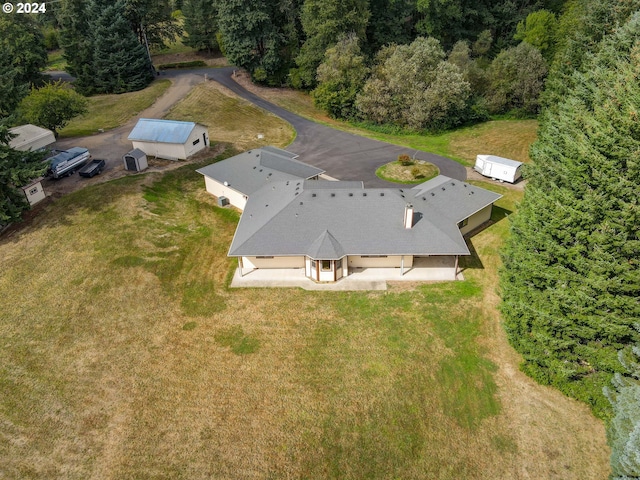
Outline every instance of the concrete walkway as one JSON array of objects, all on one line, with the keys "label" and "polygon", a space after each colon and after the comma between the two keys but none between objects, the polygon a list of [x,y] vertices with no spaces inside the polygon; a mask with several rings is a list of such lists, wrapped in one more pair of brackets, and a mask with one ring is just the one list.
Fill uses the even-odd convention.
[{"label": "concrete walkway", "polygon": [[[298,287],[307,290],[345,291],[382,290],[387,290],[387,282],[422,282],[449,281],[453,280],[453,272],[455,265],[455,259],[451,257],[431,257],[415,259],[414,268],[406,269],[403,276],[399,268],[360,268],[350,269],[349,276],[341,279],[334,283],[316,283],[305,276],[304,268],[278,269],[258,269],[247,272],[242,276],[237,268],[231,283],[231,287],[236,288],[256,287],[263,288]],[[462,274],[458,273],[456,280],[464,280]]]}]

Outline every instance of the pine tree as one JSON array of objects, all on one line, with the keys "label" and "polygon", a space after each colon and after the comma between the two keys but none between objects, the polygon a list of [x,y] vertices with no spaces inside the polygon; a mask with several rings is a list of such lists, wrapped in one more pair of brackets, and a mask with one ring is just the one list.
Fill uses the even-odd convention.
[{"label": "pine tree", "polygon": [[612,480],[627,480],[640,478],[640,343],[630,349],[619,351],[619,361],[626,371],[624,375],[616,373],[612,381],[614,389],[605,387],[604,393],[611,403],[613,410],[613,417],[607,428],[608,442],[611,448]]},{"label": "pine tree", "polygon": [[63,0],[57,17],[61,26],[60,41],[61,45],[64,50],[64,57],[67,63],[66,71],[76,77],[75,87],[82,92],[87,92],[93,90],[93,38],[89,18],[89,3],[85,0]]},{"label": "pine tree", "polygon": [[182,11],[184,16],[184,29],[187,35],[183,39],[184,44],[200,51],[206,50],[210,53],[218,48],[218,43],[216,37],[218,30],[216,9],[213,0],[185,0]]},{"label": "pine tree", "polygon": [[129,25],[124,15],[124,0],[119,0],[112,4],[103,0],[94,0],[91,7],[92,19],[91,23],[93,40],[93,93],[121,93],[139,90],[147,86],[153,79],[153,69],[145,47],[141,45]]},{"label": "pine tree", "polygon": [[605,40],[583,73],[574,73],[574,86],[560,103],[542,115],[538,139],[531,152],[534,163],[523,201],[511,225],[511,236],[502,254],[504,266],[501,272],[502,308],[506,330],[513,345],[524,356],[523,370],[541,382],[556,386],[566,393],[591,404],[596,415],[607,416],[609,408],[601,389],[620,368],[616,359],[617,351],[639,338],[632,325],[640,316],[640,240],[639,236],[640,214],[640,86],[637,81],[640,70],[640,14],[636,14],[627,24]]}]

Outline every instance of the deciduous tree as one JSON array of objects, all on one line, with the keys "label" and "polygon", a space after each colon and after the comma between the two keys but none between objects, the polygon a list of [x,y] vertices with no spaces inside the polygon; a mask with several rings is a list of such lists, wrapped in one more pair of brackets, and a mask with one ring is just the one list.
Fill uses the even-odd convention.
[{"label": "deciduous tree", "polygon": [[539,50],[525,42],[517,46],[501,51],[491,64],[488,70],[488,88],[486,94],[488,105],[493,113],[502,113],[512,110],[519,110],[529,115],[538,113],[540,103],[539,98],[543,90],[544,82],[547,72],[547,66]]},{"label": "deciduous tree", "polygon": [[362,93],[358,96],[356,105],[365,118],[376,123],[391,123],[416,129],[435,129],[446,128],[459,123],[470,94],[469,83],[464,80],[459,68],[451,63],[445,61],[445,53],[436,39],[419,37],[410,45],[393,46],[382,50],[379,54],[371,76],[365,84]]},{"label": "deciduous tree", "polygon": [[32,89],[31,93],[24,98],[21,103],[19,109],[22,116],[27,122],[35,124],[51,130],[57,135],[58,130],[64,127],[70,120],[76,116],[86,112],[87,101],[84,97],[76,92],[71,87],[60,82],[48,84],[38,89]]},{"label": "deciduous tree", "polygon": [[352,118],[356,113],[355,105],[356,96],[363,86],[368,75],[369,70],[365,63],[365,59],[361,52],[358,39],[354,34],[341,37],[335,46],[327,50],[324,61],[318,68],[317,76],[320,84],[312,93],[315,104],[335,118]]},{"label": "deciduous tree", "polygon": [[366,35],[366,29],[370,15],[367,0],[305,0],[301,12],[301,22],[306,39],[296,59],[299,77],[304,87],[314,87],[317,82],[316,75],[318,67],[323,60],[326,50],[337,42],[341,35],[353,33],[357,38],[364,39]]}]

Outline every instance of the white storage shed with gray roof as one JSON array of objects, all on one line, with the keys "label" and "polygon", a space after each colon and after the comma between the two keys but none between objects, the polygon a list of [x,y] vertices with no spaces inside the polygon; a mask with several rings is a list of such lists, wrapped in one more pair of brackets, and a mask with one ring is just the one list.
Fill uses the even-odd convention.
[{"label": "white storage shed with gray roof", "polygon": [[186,159],[209,145],[208,127],[199,123],[169,120],[147,119],[141,118],[127,138],[133,142],[133,147],[141,150],[148,156],[173,160]]}]

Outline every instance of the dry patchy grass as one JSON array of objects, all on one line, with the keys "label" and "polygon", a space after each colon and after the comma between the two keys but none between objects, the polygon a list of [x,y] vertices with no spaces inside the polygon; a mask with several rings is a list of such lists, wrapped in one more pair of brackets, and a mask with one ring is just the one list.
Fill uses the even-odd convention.
[{"label": "dry patchy grass", "polygon": [[166,117],[171,119],[200,122],[208,126],[210,138],[214,141],[226,142],[235,145],[240,151],[260,146],[271,145],[283,147],[291,143],[296,134],[290,124],[242,99],[230,95],[214,82],[207,82],[196,86],[189,95],[170,110]]},{"label": "dry patchy grass", "polygon": [[60,137],[71,137],[91,135],[97,133],[99,129],[109,130],[124,124],[133,117],[153,104],[170,86],[172,82],[166,80],[156,80],[148,87],[139,91],[120,94],[98,95],[88,98],[88,112],[74,119],[64,128],[60,130]]},{"label": "dry patchy grass", "polygon": [[537,120],[500,120],[487,122],[474,126],[458,130],[450,134],[450,143],[449,148],[458,156],[462,158],[469,164],[474,164],[477,154],[491,154],[513,159],[524,162],[529,162],[529,148],[536,138],[538,124]]},{"label": "dry patchy grass", "polygon": [[496,252],[508,225],[502,218],[521,193],[505,190],[493,226],[472,239],[479,256],[465,271],[467,281],[426,285],[383,292],[310,292],[293,289],[228,290],[224,284],[234,264],[225,256],[238,216],[231,210],[217,208],[190,165],[165,174],[136,175],[81,190],[52,203],[32,225],[0,240],[0,295],[4,300],[0,315],[0,423],[0,478],[284,478],[595,479],[607,476],[607,459],[603,428],[583,406],[529,380],[514,368],[518,359],[506,343],[495,308]]},{"label": "dry patchy grass", "polygon": [[381,178],[389,181],[401,183],[421,183],[434,177],[439,174],[439,169],[434,165],[428,162],[422,161],[411,161],[409,165],[403,165],[398,161],[394,161],[379,167],[376,171],[376,175]]}]

